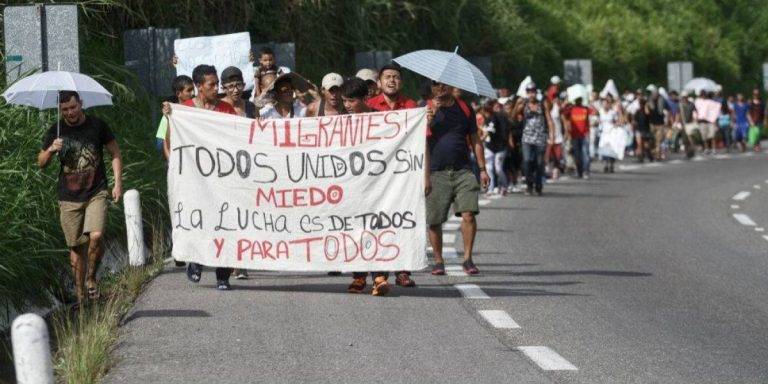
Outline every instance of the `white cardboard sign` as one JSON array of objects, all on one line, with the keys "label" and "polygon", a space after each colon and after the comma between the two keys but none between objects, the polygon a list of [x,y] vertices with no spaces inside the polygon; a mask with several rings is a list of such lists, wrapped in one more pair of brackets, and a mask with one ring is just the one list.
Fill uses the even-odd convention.
[{"label": "white cardboard sign", "polygon": [[206,64],[215,66],[219,75],[226,68],[230,66],[238,67],[242,72],[246,84],[245,89],[253,89],[254,75],[253,63],[249,62],[249,54],[251,49],[250,36],[248,32],[223,35],[178,39],[174,41],[174,53],[177,57],[176,71],[177,75],[186,75],[191,77],[193,69],[199,64]]}]

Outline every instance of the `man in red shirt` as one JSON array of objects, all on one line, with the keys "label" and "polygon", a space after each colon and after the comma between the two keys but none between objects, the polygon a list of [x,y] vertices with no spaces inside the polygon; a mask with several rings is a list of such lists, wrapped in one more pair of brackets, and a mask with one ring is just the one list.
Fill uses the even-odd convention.
[{"label": "man in red shirt", "polygon": [[571,143],[573,154],[577,169],[578,177],[588,179],[590,171],[589,140],[589,117],[592,112],[589,107],[583,106],[583,98],[577,98],[574,104],[567,105],[564,112],[564,117],[566,118],[567,128],[571,138]]},{"label": "man in red shirt", "polygon": [[401,93],[403,83],[401,75],[401,68],[397,63],[383,66],[379,72],[379,76],[378,80],[381,93],[376,96],[371,98],[367,101],[367,105],[372,109],[376,111],[384,111],[417,108],[417,103],[413,100],[408,98]]},{"label": "man in red shirt", "polygon": [[[402,94],[402,87],[403,83],[401,73],[401,68],[398,64],[394,63],[382,67],[378,74],[378,83],[381,93],[378,95],[369,99],[366,104],[373,110],[378,111],[386,111],[417,108],[416,102]],[[405,287],[415,287],[415,281],[411,279],[409,271],[400,271],[396,273],[396,284]]]},{"label": "man in red shirt", "polygon": [[[193,98],[185,101],[182,105],[210,110],[212,111],[237,115],[237,113],[231,105],[223,101],[219,100],[218,95],[219,81],[215,67],[208,65],[200,65],[194,68],[192,76],[194,84],[197,89],[197,95]],[[230,276],[232,272],[232,268],[216,268],[215,271],[217,282],[216,289],[223,290],[229,290],[231,287],[229,281]],[[200,281],[202,270],[202,265],[195,263],[188,263],[186,273],[189,280],[195,283]],[[166,135],[165,144],[167,153],[170,153],[170,134],[171,128],[169,125]],[[166,116],[170,115],[171,111],[169,103],[164,103],[163,112]]]}]

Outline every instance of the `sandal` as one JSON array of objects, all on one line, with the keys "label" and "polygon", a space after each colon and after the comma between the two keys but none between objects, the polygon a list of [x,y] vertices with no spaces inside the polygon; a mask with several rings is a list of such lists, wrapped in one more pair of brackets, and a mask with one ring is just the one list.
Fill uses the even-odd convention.
[{"label": "sandal", "polygon": [[90,300],[98,300],[100,296],[99,293],[98,289],[96,286],[92,286],[87,288],[87,295]]},{"label": "sandal", "polygon": [[432,275],[439,276],[445,275],[446,271],[445,270],[445,266],[443,262],[439,262],[441,263],[435,263],[435,264],[431,272]]},{"label": "sandal", "polygon": [[480,273],[479,272],[478,268],[475,266],[471,259],[463,262],[462,265],[463,270],[469,275],[472,275]]}]

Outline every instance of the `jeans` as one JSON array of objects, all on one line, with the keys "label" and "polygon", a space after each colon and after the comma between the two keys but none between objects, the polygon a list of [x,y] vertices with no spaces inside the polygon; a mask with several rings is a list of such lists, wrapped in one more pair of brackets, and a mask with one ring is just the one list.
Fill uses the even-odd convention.
[{"label": "jeans", "polygon": [[523,143],[523,159],[527,185],[530,189],[534,184],[538,191],[542,188],[544,179],[545,168],[544,159],[545,145],[539,145]]},{"label": "jeans", "polygon": [[577,172],[579,177],[582,177],[585,173],[589,174],[590,167],[589,142],[588,138],[572,138],[572,145],[573,157],[576,164]]},{"label": "jeans", "polygon": [[493,191],[495,187],[504,188],[508,187],[508,182],[504,168],[504,161],[508,152],[504,150],[497,152],[493,152],[486,148],[484,149],[487,171],[490,178],[490,182],[488,187],[488,191]]}]

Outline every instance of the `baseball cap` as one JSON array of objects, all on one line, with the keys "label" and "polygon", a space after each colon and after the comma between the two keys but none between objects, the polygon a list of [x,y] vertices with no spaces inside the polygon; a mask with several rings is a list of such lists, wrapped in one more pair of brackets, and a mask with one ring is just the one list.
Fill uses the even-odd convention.
[{"label": "baseball cap", "polygon": [[532,90],[536,90],[537,88],[536,84],[532,82],[528,84],[527,83],[526,88],[525,86],[526,91]]},{"label": "baseball cap", "polygon": [[343,84],[343,80],[342,76],[336,73],[327,73],[323,78],[321,84],[323,89],[328,90],[334,87],[339,87]]},{"label": "baseball cap", "polygon": [[560,84],[561,82],[561,78],[559,76],[555,75],[551,77],[550,82],[553,84]]},{"label": "baseball cap", "polygon": [[239,68],[232,66],[225,68],[221,74],[221,82],[222,84],[230,82],[234,80],[244,81],[242,72]]},{"label": "baseball cap", "polygon": [[376,82],[377,80],[377,74],[374,70],[366,68],[360,70],[356,73],[356,77],[361,79],[365,81],[371,81]]}]

